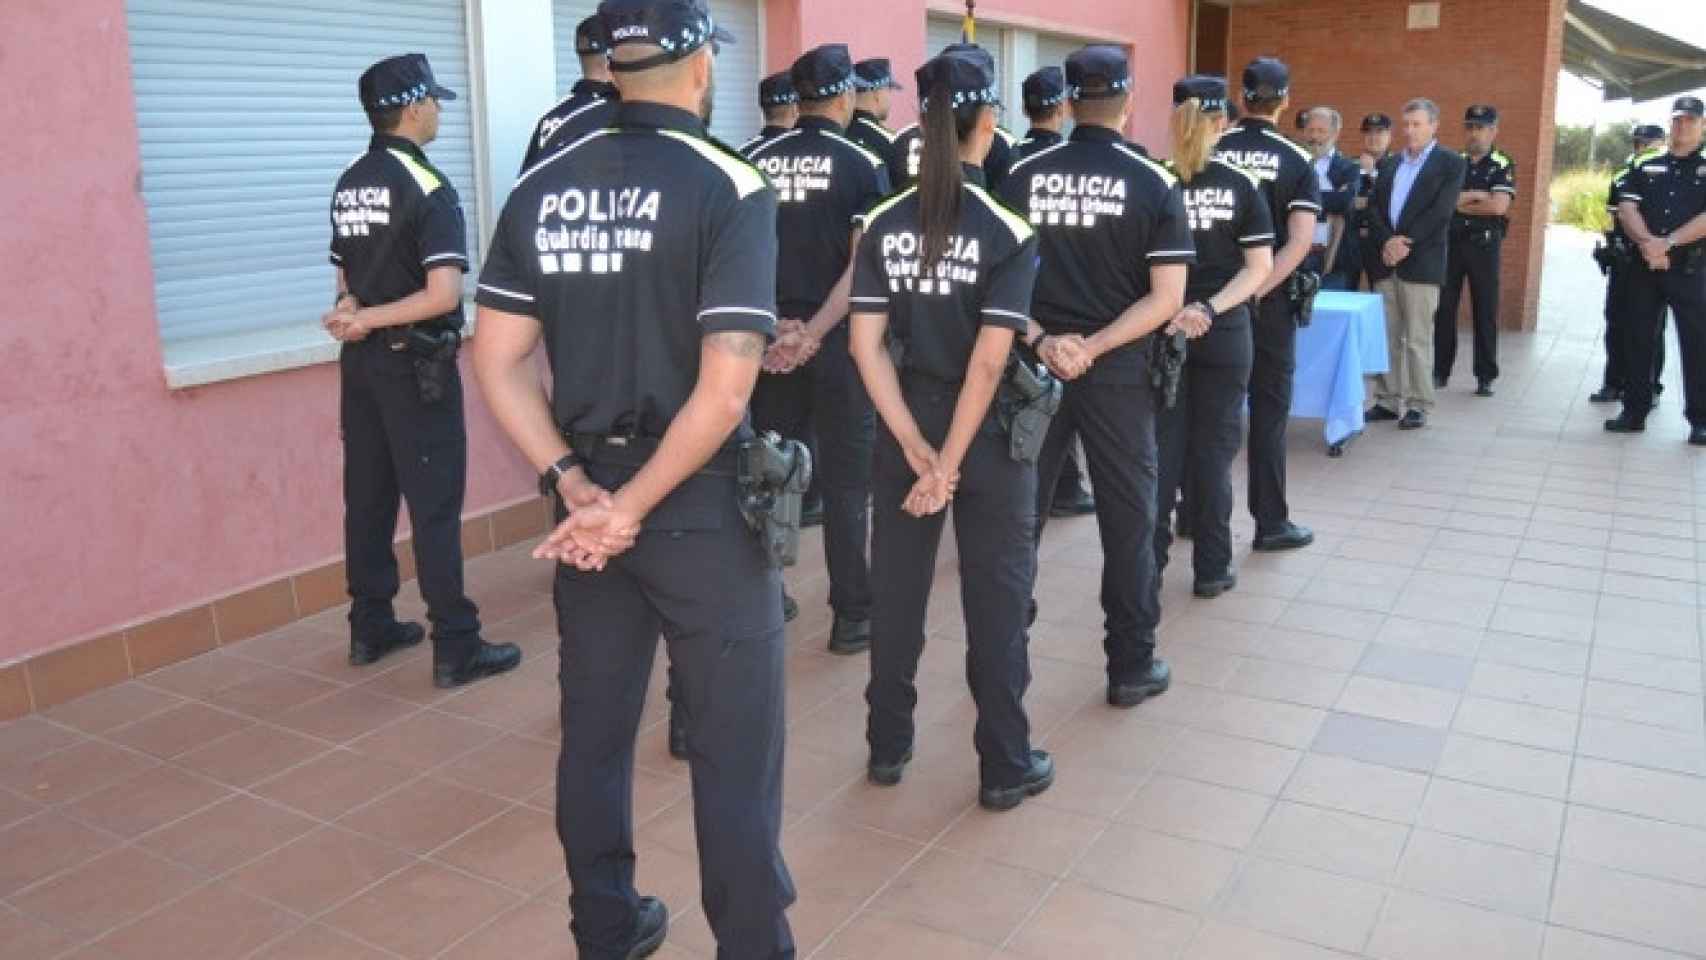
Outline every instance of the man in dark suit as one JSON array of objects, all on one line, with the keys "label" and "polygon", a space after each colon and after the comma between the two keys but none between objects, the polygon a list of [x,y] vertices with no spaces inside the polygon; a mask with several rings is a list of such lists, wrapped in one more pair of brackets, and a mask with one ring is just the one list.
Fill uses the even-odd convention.
[{"label": "man in dark suit", "polygon": [[1322,289],[1353,290],[1360,270],[1357,239],[1349,222],[1361,181],[1361,173],[1357,163],[1338,152],[1337,144],[1342,128],[1342,115],[1331,106],[1318,106],[1306,112],[1304,135],[1307,147],[1315,157],[1313,163],[1320,191],[1322,209],[1319,214],[1309,256],[1303,266],[1320,274]]},{"label": "man in dark suit", "polygon": [[1430,99],[1414,99],[1405,105],[1401,125],[1404,148],[1381,163],[1372,208],[1370,250],[1377,260],[1368,269],[1385,304],[1390,372],[1376,377],[1376,404],[1367,414],[1368,421],[1398,421],[1400,429],[1421,429],[1433,404],[1434,319],[1446,270],[1448,229],[1463,185],[1466,164],[1462,156],[1437,143],[1439,109]]}]

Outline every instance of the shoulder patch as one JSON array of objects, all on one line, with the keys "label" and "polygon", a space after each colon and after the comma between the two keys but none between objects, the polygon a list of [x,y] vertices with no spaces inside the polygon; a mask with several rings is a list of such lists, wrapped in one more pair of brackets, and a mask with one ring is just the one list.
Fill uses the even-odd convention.
[{"label": "shoulder patch", "polygon": [[713,141],[668,129],[661,129],[659,134],[687,145],[702,157],[720,170],[729,180],[737,192],[737,196],[743,199],[752,194],[768,187],[768,182],[762,173],[738,154]]},{"label": "shoulder patch", "polygon": [[1158,177],[1166,186],[1171,187],[1177,184],[1177,177],[1163,165],[1144,155],[1124,144],[1117,143],[1112,146],[1128,157],[1138,162]]},{"label": "shoulder patch", "polygon": [[392,148],[386,151],[399,161],[419,186],[423,194],[429,195],[438,189],[443,185],[438,175],[404,151]]},{"label": "shoulder patch", "polygon": [[850,138],[834,132],[826,130],[822,132],[829,137],[856,151],[876,169],[886,168],[886,162],[874,152]]},{"label": "shoulder patch", "polygon": [[997,218],[1012,231],[1016,241],[1022,243],[1034,234],[1034,230],[1026,220],[988,193],[984,188],[968,182],[965,185],[974,196],[980,199]]},{"label": "shoulder patch", "polygon": [[1309,152],[1272,128],[1262,127],[1262,134],[1286,146],[1301,159],[1307,162],[1313,163],[1313,157]]}]

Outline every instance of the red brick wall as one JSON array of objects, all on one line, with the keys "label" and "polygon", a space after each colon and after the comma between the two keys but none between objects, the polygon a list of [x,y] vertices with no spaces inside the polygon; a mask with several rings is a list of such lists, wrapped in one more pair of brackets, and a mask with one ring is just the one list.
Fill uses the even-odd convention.
[{"label": "red brick wall", "polygon": [[1519,191],[1503,253],[1501,325],[1509,329],[1533,329],[1537,318],[1540,268],[1548,209],[1546,186],[1551,177],[1556,81],[1560,61],[1564,0],[1442,0],[1439,29],[1406,30],[1407,0],[1287,0],[1277,3],[1233,8],[1227,59],[1234,81],[1242,66],[1257,55],[1276,55],[1287,61],[1293,71],[1292,109],[1321,104],[1333,106],[1347,118],[1341,149],[1352,156],[1361,148],[1356,125],[1363,115],[1377,110],[1397,117],[1404,101],[1419,96],[1434,100],[1442,110],[1441,141],[1455,149],[1462,149],[1462,113],[1471,103],[1492,102],[1501,112],[1500,148],[1517,162]]}]

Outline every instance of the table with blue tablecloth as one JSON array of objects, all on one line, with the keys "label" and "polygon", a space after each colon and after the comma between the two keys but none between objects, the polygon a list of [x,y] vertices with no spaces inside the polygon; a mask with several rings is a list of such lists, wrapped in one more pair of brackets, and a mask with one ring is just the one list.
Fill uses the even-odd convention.
[{"label": "table with blue tablecloth", "polygon": [[1320,291],[1315,300],[1311,325],[1298,330],[1291,416],[1324,419],[1324,436],[1331,452],[1341,452],[1346,441],[1364,429],[1365,376],[1388,372],[1388,360],[1383,301],[1378,294],[1341,291]]}]

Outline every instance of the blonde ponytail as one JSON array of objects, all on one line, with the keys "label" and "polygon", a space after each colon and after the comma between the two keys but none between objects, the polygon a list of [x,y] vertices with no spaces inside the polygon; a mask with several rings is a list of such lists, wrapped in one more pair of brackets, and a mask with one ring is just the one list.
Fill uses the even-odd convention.
[{"label": "blonde ponytail", "polygon": [[1201,99],[1189,97],[1175,107],[1170,118],[1171,159],[1173,168],[1181,180],[1188,183],[1206,167],[1217,138],[1217,123],[1215,114],[1203,111]]}]

